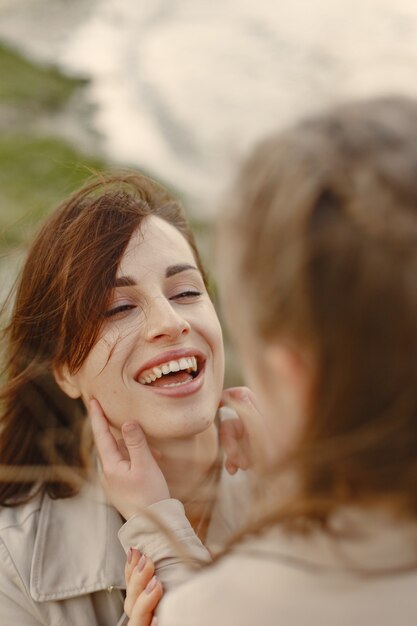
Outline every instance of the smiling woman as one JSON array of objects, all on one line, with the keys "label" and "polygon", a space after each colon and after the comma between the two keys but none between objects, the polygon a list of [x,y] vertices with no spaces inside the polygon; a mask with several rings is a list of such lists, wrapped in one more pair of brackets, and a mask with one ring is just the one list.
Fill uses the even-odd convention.
[{"label": "smiling woman", "polygon": [[[0,451],[2,473],[0,527],[0,614],[2,623],[37,624],[56,623],[109,626],[123,621],[123,599],[125,554],[117,538],[118,532],[125,551],[134,544],[154,559],[165,586],[175,585],[189,574],[147,516],[136,515],[139,505],[154,508],[195,560],[211,558],[200,538],[210,547],[223,543],[241,522],[245,497],[238,478],[227,476],[221,465],[216,416],[221,399],[224,369],[222,335],[218,319],[206,288],[206,275],[181,206],[159,185],[142,175],[132,173],[98,177],[58,207],[45,222],[32,244],[18,284],[12,314],[5,332],[6,382],[1,392],[2,401]],[[133,468],[136,499],[133,507],[124,501],[122,487],[110,498],[119,510],[109,505],[97,481],[97,464],[86,410],[91,404],[104,478],[109,458],[121,460],[141,435],[143,466]]]}]

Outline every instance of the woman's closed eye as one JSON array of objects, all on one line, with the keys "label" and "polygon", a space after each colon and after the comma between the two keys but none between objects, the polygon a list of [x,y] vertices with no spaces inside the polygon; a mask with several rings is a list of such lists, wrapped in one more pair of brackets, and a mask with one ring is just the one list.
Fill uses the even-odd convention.
[{"label": "woman's closed eye", "polygon": [[107,318],[112,317],[133,309],[137,306],[133,304],[124,303],[115,306],[110,309],[104,313],[104,317]]},{"label": "woman's closed eye", "polygon": [[198,290],[192,289],[194,290],[188,290],[182,291],[176,294],[175,294],[169,298],[170,300],[187,301],[191,301],[201,296],[202,292]]}]

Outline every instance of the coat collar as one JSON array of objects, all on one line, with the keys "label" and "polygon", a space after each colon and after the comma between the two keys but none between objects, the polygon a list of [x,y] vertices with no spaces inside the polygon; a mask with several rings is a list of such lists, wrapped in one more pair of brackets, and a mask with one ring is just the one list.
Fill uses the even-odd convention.
[{"label": "coat collar", "polygon": [[33,598],[38,602],[64,599],[114,587],[125,588],[124,574],[125,554],[117,538],[117,533],[123,522],[116,510],[107,503],[103,492],[98,485],[86,484],[77,495],[69,498],[53,500],[47,495],[43,495],[39,516],[39,520],[36,532],[30,578],[30,591]]}]

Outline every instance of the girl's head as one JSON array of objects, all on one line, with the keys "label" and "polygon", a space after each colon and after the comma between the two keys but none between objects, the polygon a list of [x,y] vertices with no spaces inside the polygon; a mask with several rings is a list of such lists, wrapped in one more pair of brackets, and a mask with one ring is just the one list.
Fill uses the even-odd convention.
[{"label": "girl's head", "polygon": [[223,267],[230,268],[223,275],[223,295],[251,385],[258,391],[268,427],[270,462],[278,462],[291,454],[298,466],[301,483],[301,510],[324,519],[335,505],[351,502],[391,501],[417,515],[417,102],[403,98],[389,98],[353,103],[304,121],[259,145],[242,168],[220,231]]},{"label": "girl's head", "polygon": [[99,176],[65,202],[46,221],[30,249],[18,286],[14,309],[8,331],[8,384],[4,392],[2,450],[6,450],[6,439],[14,436],[15,456],[10,455],[10,463],[35,465],[53,463],[81,465],[80,430],[85,414],[84,406],[92,396],[98,400],[115,429],[128,419],[137,419],[152,440],[195,435],[213,423],[221,392],[223,377],[223,353],[220,326],[205,286],[205,275],[194,240],[180,205],[154,182],[142,175]]}]

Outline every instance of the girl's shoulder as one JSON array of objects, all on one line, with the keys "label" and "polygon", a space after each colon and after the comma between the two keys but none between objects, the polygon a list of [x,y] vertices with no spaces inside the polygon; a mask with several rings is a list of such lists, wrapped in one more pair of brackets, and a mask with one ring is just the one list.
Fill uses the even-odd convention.
[{"label": "girl's shoulder", "polygon": [[[245,541],[194,578],[169,594],[162,601],[159,614],[159,622],[165,626],[209,626],[218,623],[252,626],[256,624],[282,622],[288,624],[308,623],[312,615],[321,615],[321,623],[341,626],[348,623],[364,626],[374,622],[382,626],[417,623],[417,570],[399,574],[394,573],[382,576],[372,576],[356,575],[342,567],[339,560],[326,567],[305,559],[294,546],[292,542],[276,528],[276,531]],[[318,556],[322,557],[322,549],[317,546]],[[301,542],[307,547],[309,541]]]}]

